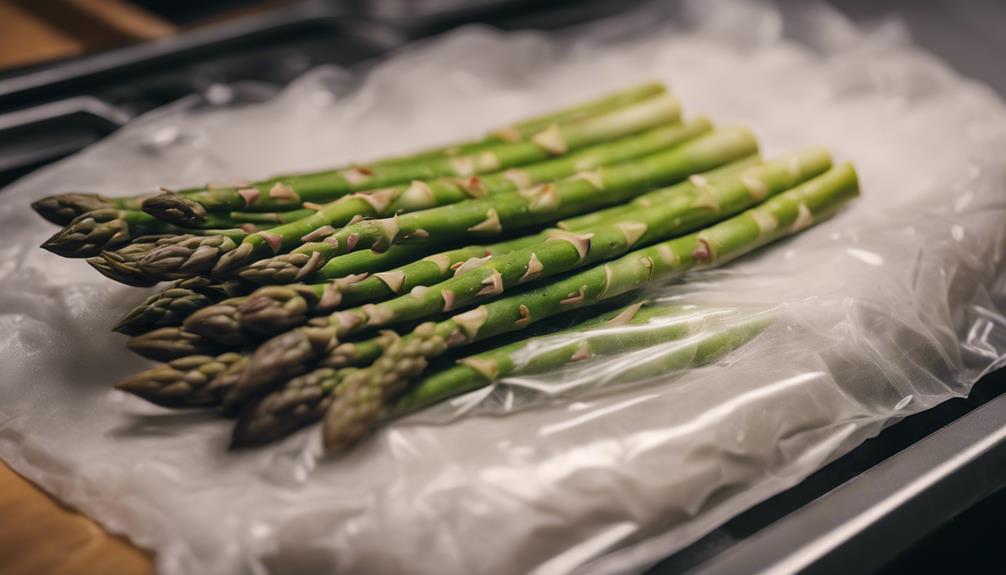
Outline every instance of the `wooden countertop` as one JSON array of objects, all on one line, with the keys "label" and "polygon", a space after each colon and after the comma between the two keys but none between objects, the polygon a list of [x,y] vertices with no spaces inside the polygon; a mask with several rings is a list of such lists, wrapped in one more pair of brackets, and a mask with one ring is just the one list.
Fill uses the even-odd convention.
[{"label": "wooden countertop", "polygon": [[138,549],[119,537],[111,536],[89,518],[60,504],[0,461],[0,538],[0,573],[7,575],[153,575],[155,571],[150,553]]}]

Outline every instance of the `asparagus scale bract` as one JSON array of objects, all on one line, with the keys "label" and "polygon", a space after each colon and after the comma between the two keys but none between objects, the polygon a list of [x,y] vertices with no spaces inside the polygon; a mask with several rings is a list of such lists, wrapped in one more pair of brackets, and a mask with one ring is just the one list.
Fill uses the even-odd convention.
[{"label": "asparagus scale bract", "polygon": [[438,323],[424,323],[395,343],[371,366],[348,375],[334,391],[334,397],[325,415],[324,440],[328,449],[339,450],[354,444],[374,428],[386,406],[426,369],[429,361],[447,350],[505,333],[515,331],[562,312],[590,305],[676,275],[693,268],[713,266],[740,256],[770,242],[799,231],[832,214],[858,193],[857,177],[851,165],[843,164],[808,182],[772,198],[757,207],[701,231],[633,252],[618,259],[519,294],[498,299]]}]

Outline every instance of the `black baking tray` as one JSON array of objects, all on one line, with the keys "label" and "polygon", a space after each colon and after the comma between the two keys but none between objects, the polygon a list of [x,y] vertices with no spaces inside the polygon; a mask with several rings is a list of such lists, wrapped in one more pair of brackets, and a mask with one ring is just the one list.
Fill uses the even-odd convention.
[{"label": "black baking tray", "polygon": [[[213,85],[252,82],[261,87],[262,98],[309,68],[329,63],[347,67],[361,66],[411,41],[467,22],[482,22],[505,28],[558,28],[632,8],[637,3],[600,0],[587,2],[504,0],[349,0],[341,2],[314,0],[162,40],[0,75],[0,185],[95,142],[145,112],[179,98],[208,91]],[[742,513],[689,546],[652,567],[651,573],[721,574],[759,572],[866,573],[875,571],[954,517],[1006,485],[1006,370],[983,377],[967,399],[953,400],[899,422],[794,487]],[[1006,9],[997,3],[926,3],[837,0],[832,2],[857,19],[868,20],[897,10],[918,41],[969,75],[981,77],[1006,95],[1006,81],[994,55],[1006,53],[1006,37],[999,33]]]}]

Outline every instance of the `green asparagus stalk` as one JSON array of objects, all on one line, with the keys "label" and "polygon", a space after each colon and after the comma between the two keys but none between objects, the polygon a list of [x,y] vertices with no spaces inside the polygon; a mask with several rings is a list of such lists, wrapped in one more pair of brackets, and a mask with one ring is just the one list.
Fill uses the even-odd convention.
[{"label": "green asparagus stalk", "polygon": [[[331,400],[333,390],[349,374],[368,364],[365,357],[359,356],[360,351],[371,360],[375,359],[399,337],[393,332],[384,332],[377,339],[357,344],[343,344],[339,347],[353,347],[354,358],[363,362],[347,368],[337,348],[329,357],[338,359],[288,381],[281,388],[267,394],[259,400],[251,402],[242,409],[233,433],[232,446],[239,447],[263,444],[280,438],[320,419]],[[567,339],[583,335],[595,335],[593,331],[604,326],[644,325],[658,315],[673,312],[677,306],[650,306],[640,309],[640,303],[611,312],[603,313],[561,333]],[[531,346],[526,342],[516,342],[500,348],[498,354],[510,349],[515,357],[522,349]],[[461,381],[465,378],[447,376],[456,392],[459,385],[471,386],[473,381]],[[433,393],[427,383],[420,397],[426,402]],[[433,380],[436,391],[448,387]],[[481,375],[477,373],[474,381],[481,381]],[[621,351],[632,349],[628,343]],[[492,350],[479,355],[491,355]],[[367,349],[356,350],[359,346]],[[508,374],[501,372],[500,377]]]},{"label": "green asparagus stalk", "polygon": [[[832,214],[858,193],[857,177],[851,165],[843,164],[800,186],[770,199],[758,206],[704,230],[633,252],[621,258],[513,296],[501,298],[437,323],[422,323],[409,335],[396,342],[371,366],[348,375],[334,391],[334,398],[325,415],[324,438],[327,448],[335,450],[346,448],[365,436],[379,419],[385,406],[403,391],[410,381],[422,374],[430,360],[447,350],[513,331],[571,309],[581,308],[620,294],[639,289],[692,268],[713,266],[740,256],[770,242],[799,231]],[[261,380],[253,374],[278,375],[281,363],[277,351],[267,344],[259,349],[249,362],[235,390]],[[271,341],[287,340],[295,330]],[[300,341],[315,343],[319,338],[315,336]]]},{"label": "green asparagus stalk", "polygon": [[[378,272],[374,275],[356,274],[317,284],[296,284],[285,286],[268,286],[258,289],[237,306],[214,306],[192,317],[187,325],[190,330],[217,341],[235,338],[226,330],[235,329],[260,336],[273,335],[302,324],[309,316],[333,310],[337,307],[376,294],[384,293],[386,282],[404,273],[403,288],[411,289],[415,286],[434,284],[458,271],[467,261],[469,266],[475,265],[487,256],[518,249],[544,241],[545,235],[534,234],[486,246],[470,246],[444,252],[412,262],[388,272]],[[234,322],[224,322],[216,316],[229,316]]]},{"label": "green asparagus stalk", "polygon": [[448,158],[431,158],[422,162],[350,168],[325,174],[296,177],[241,189],[228,188],[196,192],[183,195],[169,193],[151,197],[143,202],[143,210],[169,222],[188,226],[203,220],[208,212],[240,210],[251,211],[274,211],[301,205],[305,202],[330,202],[351,193],[384,188],[416,180],[425,180],[444,176],[467,177],[545,160],[551,156],[635,133],[678,120],[681,106],[670,95],[662,94],[627,107],[575,122],[553,125],[526,141],[493,144],[476,153]]},{"label": "green asparagus stalk", "polygon": [[[421,258],[429,254],[432,246],[415,244],[394,246],[385,252],[359,251],[332,258],[319,269],[314,270],[315,264],[310,262],[311,254],[284,254],[291,257],[280,260],[276,258],[256,262],[254,271],[251,267],[241,270],[238,274],[241,278],[259,284],[287,284],[298,281],[321,282],[353,275],[375,273],[403,265]],[[309,266],[309,274],[305,277],[302,270]],[[259,266],[260,262],[266,265]]]},{"label": "green asparagus stalk", "polygon": [[[619,372],[619,383],[624,384],[708,364],[749,342],[771,324],[771,316],[758,314],[738,320],[730,321],[691,321],[687,311],[682,318],[664,317],[655,321],[644,308],[628,320],[616,319],[611,327],[591,330],[580,328],[571,333],[562,333],[550,338],[523,340],[462,359],[451,366],[425,376],[407,389],[382,415],[382,419],[392,419],[434,405],[451,397],[479,389],[505,377],[539,374],[600,357],[640,350],[675,340],[682,341],[672,349],[664,351],[651,350],[633,366]],[[255,427],[271,430],[267,425],[273,422],[265,419]]]},{"label": "green asparagus stalk", "polygon": [[[554,123],[572,122],[620,109],[664,93],[664,86],[656,82],[648,82],[549,114],[529,119],[494,131],[483,139],[423,151],[415,154],[376,161],[372,165],[389,165],[425,161],[432,158],[450,157],[478,152],[490,145],[502,142],[523,141],[547,128]],[[99,194],[69,193],[51,196],[33,203],[32,207],[44,218],[58,225],[65,225],[84,213],[106,208],[132,210],[140,210],[143,202],[149,195],[122,197],[109,197]],[[250,185],[256,189],[265,188],[277,181],[305,176],[283,175]],[[208,189],[196,188],[177,192],[183,195]],[[229,186],[235,190],[249,187],[244,185]],[[354,166],[346,166],[340,169],[349,169]],[[321,172],[321,176],[331,172]]]},{"label": "green asparagus stalk", "polygon": [[[669,238],[704,226],[734,214],[827,170],[831,166],[829,153],[814,149],[748,169],[737,176],[712,182],[701,176],[675,187],[673,193],[663,192],[671,199],[661,204],[627,213],[621,217],[574,233],[552,230],[516,249],[501,250],[498,256],[474,261],[474,265],[458,268],[454,277],[433,285],[422,283],[414,287],[408,285],[403,271],[378,277],[387,290],[400,296],[381,303],[371,303],[341,312],[331,317],[332,339],[343,337],[367,327],[386,326],[428,319],[499,295],[526,282],[542,279],[619,256],[633,248]],[[279,306],[267,306],[262,295],[275,299],[278,294],[268,293],[250,297],[241,309],[240,323],[259,333],[277,333],[302,321],[310,310],[303,303],[310,288],[295,288],[300,298],[290,298]],[[352,291],[356,287],[364,282],[327,288],[332,305],[338,305],[339,299],[355,293],[367,298],[384,295],[376,290]],[[223,338],[201,330],[202,335],[218,341]]]},{"label": "green asparagus stalk", "polygon": [[[411,240],[419,243],[453,241],[497,236],[533,226],[546,224],[573,215],[616,204],[638,195],[649,187],[678,181],[686,177],[750,155],[756,151],[757,145],[750,132],[742,128],[727,128],[656,154],[582,175],[553,184],[544,184],[529,189],[501,193],[488,197],[377,220],[367,220],[346,226],[326,238],[332,256],[368,248],[381,251],[396,243]],[[231,253],[214,269],[214,273],[224,273],[241,264],[243,256],[252,252],[252,247]]]},{"label": "green asparagus stalk", "polygon": [[[345,198],[335,205],[326,208],[325,218],[329,225],[319,228],[310,235],[321,240],[324,232],[335,233],[335,228],[350,222],[358,215],[382,217],[459,202],[476,195],[480,197],[529,187],[536,184],[569,176],[579,172],[638,158],[678,145],[710,131],[712,126],[708,119],[700,117],[680,125],[667,125],[616,141],[597,145],[550,160],[462,182],[449,179],[421,182],[384,191],[392,200],[378,210],[375,202],[357,198]],[[298,247],[288,254],[282,254],[253,263],[239,273],[248,280],[264,283],[283,283],[278,277],[301,281],[319,270],[336,250],[324,241],[310,241]],[[222,257],[221,267],[226,266],[225,260],[239,257],[235,255]]]},{"label": "green asparagus stalk", "polygon": [[421,161],[426,159],[438,157],[452,157],[481,151],[490,145],[502,142],[513,142],[526,140],[546,129],[553,124],[574,122],[626,107],[652,97],[666,93],[666,88],[660,82],[648,82],[552,113],[528,119],[512,125],[495,129],[486,137],[481,140],[435,148],[407,156],[383,161],[375,164]]},{"label": "green asparagus stalk", "polygon": [[[101,251],[114,250],[141,236],[187,234],[209,236],[242,233],[247,234],[258,230],[260,226],[268,227],[275,224],[264,224],[265,218],[252,218],[264,221],[259,224],[237,221],[228,216],[212,215],[204,224],[205,228],[184,228],[163,222],[144,212],[132,210],[104,209],[81,214],[40,246],[63,257],[83,258],[97,256]],[[303,217],[305,210],[296,210],[290,214]],[[284,219],[278,214],[267,214],[278,219]]]},{"label": "green asparagus stalk", "polygon": [[[613,142],[602,144],[549,161],[487,176],[459,181],[451,178],[413,182],[412,184],[344,197],[322,207],[312,217],[245,238],[240,245],[222,244],[219,249],[219,262],[205,261],[199,271],[206,271],[215,262],[214,273],[221,275],[235,272],[249,264],[305,244],[303,248],[281,258],[274,258],[261,264],[245,275],[260,280],[278,274],[303,278],[319,270],[333,254],[324,239],[339,227],[364,217],[394,215],[462,201],[472,197],[490,197],[547,179],[574,173],[579,169],[632,159],[694,138],[711,130],[708,120],[700,118],[681,125],[665,126]],[[187,265],[185,272],[166,268],[155,252],[143,263],[150,273],[168,274],[191,273],[194,267]]]},{"label": "green asparagus stalk", "polygon": [[[353,276],[314,286],[296,285],[261,289],[251,296],[211,306],[192,315],[185,323],[186,329],[220,343],[235,345],[245,340],[245,332],[269,336],[302,324],[309,316],[347,304],[379,301],[389,295],[406,294],[392,301],[348,311],[336,323],[355,326],[375,325],[371,318],[405,321],[429,318],[441,312],[459,308],[478,298],[493,297],[518,283],[552,275],[619,255],[636,243],[644,244],[692,229],[735,213],[770,194],[779,192],[830,167],[828,153],[814,150],[802,154],[749,170],[742,178],[736,177],[723,186],[714,186],[701,178],[677,186],[675,193],[651,192],[674,197],[658,207],[626,214],[623,218],[573,234],[555,230],[510,240],[494,246],[472,246],[442,253],[372,277]],[[529,262],[539,270],[531,276],[524,274]]]},{"label": "green asparagus stalk", "polygon": [[[234,312],[243,330],[260,335],[270,335],[289,329],[306,321],[308,315],[316,315],[330,311],[336,307],[379,301],[396,294],[390,286],[398,286],[398,293],[406,293],[418,286],[429,286],[446,280],[455,275],[461,265],[472,267],[483,262],[484,258],[544,242],[548,237],[544,234],[533,234],[516,239],[486,246],[476,245],[442,252],[391,269],[383,268],[378,269],[366,268],[359,264],[342,261],[361,255],[360,261],[382,262],[384,255],[415,246],[406,244],[394,246],[387,252],[377,253],[371,251],[353,252],[333,259],[317,274],[307,279],[317,282],[303,285],[272,286],[256,290],[240,308]],[[761,161],[756,155],[705,173],[703,177],[713,180],[739,173]],[[667,201],[668,192],[677,191],[677,186],[669,190],[659,190],[645,194],[640,199],[652,196],[659,204]],[[212,331],[194,326],[192,330],[208,334]],[[565,229],[578,229],[558,223]],[[248,268],[241,273],[242,277],[247,277]],[[292,273],[288,280],[297,279]],[[598,219],[591,226],[604,220]]]},{"label": "green asparagus stalk", "polygon": [[193,312],[229,297],[233,297],[245,291],[242,283],[236,281],[218,282],[202,277],[195,277],[176,281],[158,293],[150,296],[120,319],[113,330],[128,335],[137,335],[159,327],[177,326]]}]

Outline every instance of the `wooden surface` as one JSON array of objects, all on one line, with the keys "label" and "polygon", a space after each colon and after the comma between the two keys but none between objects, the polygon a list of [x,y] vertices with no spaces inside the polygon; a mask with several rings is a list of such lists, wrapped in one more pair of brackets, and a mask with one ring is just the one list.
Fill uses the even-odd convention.
[{"label": "wooden surface", "polygon": [[32,484],[14,472],[5,464],[0,461],[0,568],[2,575],[151,575],[155,573],[151,556],[117,537],[110,536],[90,519],[59,504]]}]

